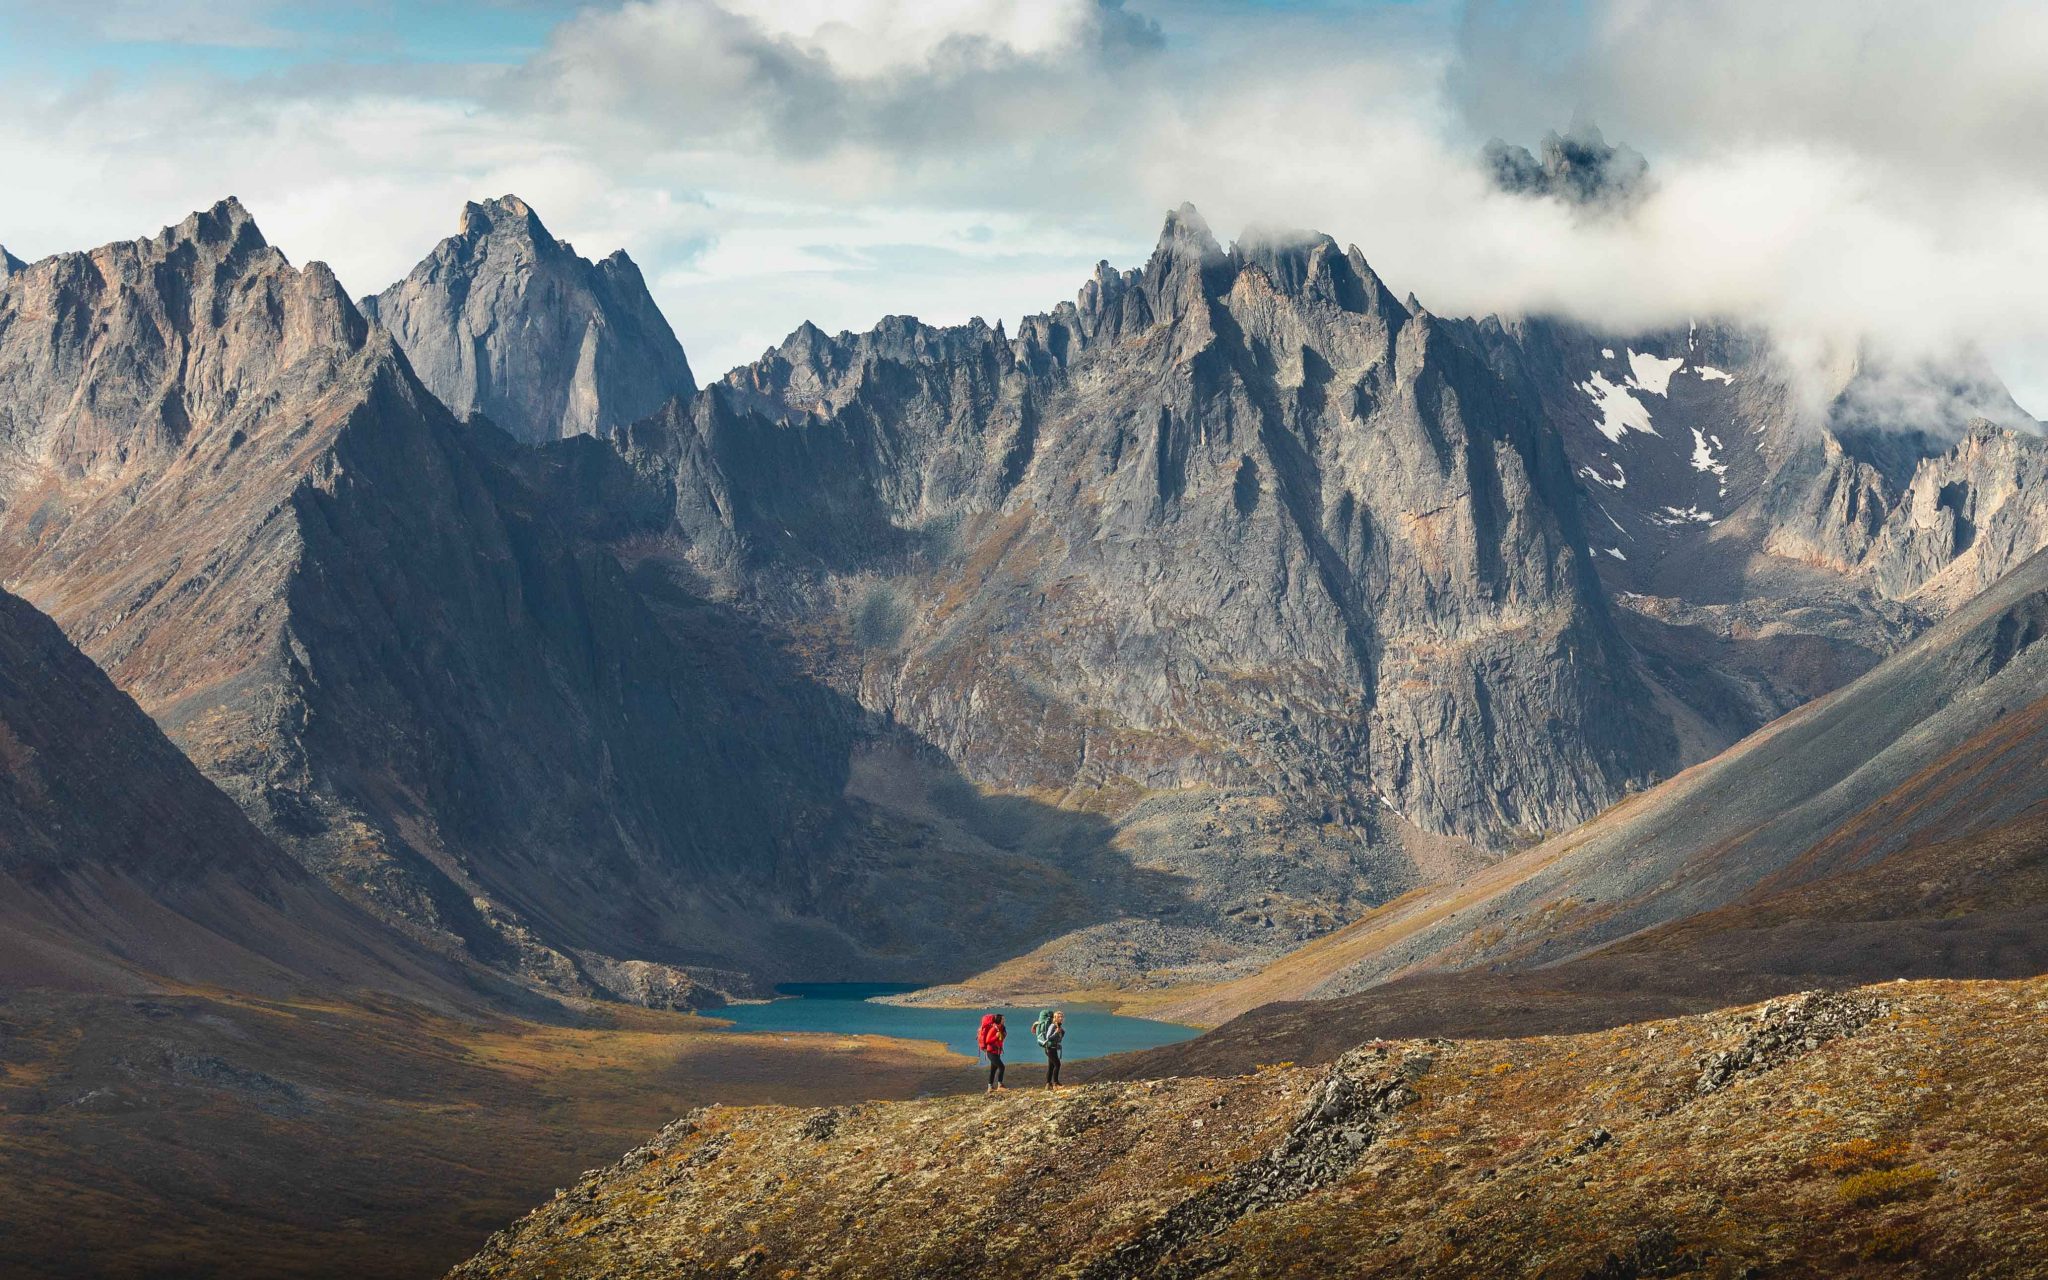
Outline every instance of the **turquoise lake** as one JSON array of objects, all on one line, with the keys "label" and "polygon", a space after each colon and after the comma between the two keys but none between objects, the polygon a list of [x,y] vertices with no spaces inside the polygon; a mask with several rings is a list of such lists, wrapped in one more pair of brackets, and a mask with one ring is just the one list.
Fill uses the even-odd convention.
[{"label": "turquoise lake", "polygon": [[[951,1009],[908,1007],[873,1002],[871,997],[900,994],[919,989],[915,984],[810,983],[777,987],[784,997],[762,1004],[735,1005],[706,1011],[707,1016],[734,1022],[734,1030],[751,1033],[794,1032],[881,1036],[941,1042],[958,1053],[978,1057],[975,1039],[982,1014],[1001,1011],[1009,1028],[1005,1061],[1022,1064],[1043,1060],[1042,1052],[1032,1040],[1030,1029],[1038,1008],[1006,1007]],[[1096,1006],[1062,1004],[1067,1028],[1065,1060],[1070,1062],[1178,1042],[1200,1034],[1196,1028],[1166,1022],[1118,1015]]]}]

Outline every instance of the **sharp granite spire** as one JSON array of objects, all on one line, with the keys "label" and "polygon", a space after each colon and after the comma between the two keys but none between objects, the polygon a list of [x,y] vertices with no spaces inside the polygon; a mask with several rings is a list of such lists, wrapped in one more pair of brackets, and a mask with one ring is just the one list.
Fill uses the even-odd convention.
[{"label": "sharp granite spire", "polygon": [[694,395],[695,384],[682,347],[651,297],[637,265],[621,250],[594,264],[551,235],[526,201],[510,195],[464,206],[457,234],[445,240],[403,280],[362,304],[364,311],[391,331],[425,385],[461,416],[479,412],[519,439],[532,442],[606,431],[647,416],[672,397]]}]

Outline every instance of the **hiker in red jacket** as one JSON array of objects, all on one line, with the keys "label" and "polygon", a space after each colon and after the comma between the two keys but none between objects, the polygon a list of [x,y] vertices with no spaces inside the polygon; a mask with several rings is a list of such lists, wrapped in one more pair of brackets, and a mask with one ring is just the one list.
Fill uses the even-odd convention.
[{"label": "hiker in red jacket", "polygon": [[987,1056],[989,1063],[988,1085],[987,1092],[992,1093],[1004,1089],[1004,1065],[1001,1054],[1007,1033],[1002,1014],[994,1013],[983,1016],[977,1042],[979,1047]]}]

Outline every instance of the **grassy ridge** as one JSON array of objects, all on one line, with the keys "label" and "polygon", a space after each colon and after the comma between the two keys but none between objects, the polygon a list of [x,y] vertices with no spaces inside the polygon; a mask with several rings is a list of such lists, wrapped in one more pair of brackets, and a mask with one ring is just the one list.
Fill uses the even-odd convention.
[{"label": "grassy ridge", "polygon": [[1502,1041],[1418,1041],[1361,1045],[1327,1067],[1270,1066],[1237,1078],[1192,1078],[825,1109],[717,1107],[693,1114],[508,1228],[454,1274],[463,1280],[728,1274],[849,1277],[1438,1276],[1640,1277],[1666,1275],[2041,1276],[2048,1257],[2048,978],[2009,983],[1901,982],[1581,1035]]}]

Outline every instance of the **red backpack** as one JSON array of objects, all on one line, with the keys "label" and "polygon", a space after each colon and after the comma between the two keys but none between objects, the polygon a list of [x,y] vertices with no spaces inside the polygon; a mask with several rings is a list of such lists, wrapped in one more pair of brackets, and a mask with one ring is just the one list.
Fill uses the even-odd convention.
[{"label": "red backpack", "polygon": [[997,1022],[997,1015],[990,1014],[983,1017],[978,1034],[978,1046],[985,1053],[999,1053],[1002,1049],[1005,1037],[1005,1028]]}]

